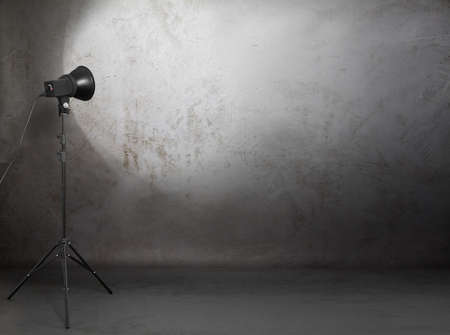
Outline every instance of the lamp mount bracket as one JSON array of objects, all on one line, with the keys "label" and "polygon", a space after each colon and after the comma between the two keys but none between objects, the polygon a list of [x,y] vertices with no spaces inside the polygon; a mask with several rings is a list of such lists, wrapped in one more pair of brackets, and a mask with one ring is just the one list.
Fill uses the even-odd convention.
[{"label": "lamp mount bracket", "polygon": [[59,114],[69,114],[70,110],[70,97],[66,96],[62,97],[58,97]]}]

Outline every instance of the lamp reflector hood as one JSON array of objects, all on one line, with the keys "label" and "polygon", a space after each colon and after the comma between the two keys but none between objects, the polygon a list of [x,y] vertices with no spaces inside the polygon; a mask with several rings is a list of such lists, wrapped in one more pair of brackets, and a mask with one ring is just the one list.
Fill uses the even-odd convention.
[{"label": "lamp reflector hood", "polygon": [[95,90],[95,83],[93,75],[91,71],[87,67],[83,66],[79,66],[72,71],[69,75],[76,89],[73,97],[82,100],[86,101],[91,99],[94,94]]}]

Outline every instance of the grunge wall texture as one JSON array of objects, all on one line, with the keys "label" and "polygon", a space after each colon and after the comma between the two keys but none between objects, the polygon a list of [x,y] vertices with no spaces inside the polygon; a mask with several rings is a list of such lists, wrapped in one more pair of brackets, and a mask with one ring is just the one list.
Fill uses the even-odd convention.
[{"label": "grunge wall texture", "polygon": [[[67,120],[68,150],[68,207],[70,236],[92,263],[159,265],[250,265],[399,266],[448,265],[450,260],[450,5],[449,1],[235,1],[2,1],[0,7],[0,166],[3,170],[19,137],[32,98],[42,90],[42,81],[53,79],[81,64],[90,67],[96,77],[97,89],[93,100],[86,102],[73,101],[73,112]],[[55,100],[40,100],[17,165],[0,189],[0,264],[11,265],[35,261],[59,236],[59,172],[56,159],[58,124]]]}]

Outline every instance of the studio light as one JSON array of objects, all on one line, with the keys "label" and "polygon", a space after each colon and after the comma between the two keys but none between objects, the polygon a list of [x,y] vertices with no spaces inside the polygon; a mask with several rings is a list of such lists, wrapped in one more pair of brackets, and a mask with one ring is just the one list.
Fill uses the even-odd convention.
[{"label": "studio light", "polygon": [[63,75],[58,79],[44,82],[45,92],[45,96],[50,97],[73,97],[85,101],[89,100],[93,97],[95,90],[95,83],[94,78],[90,70],[84,66],[79,66],[68,74]]},{"label": "studio light", "polygon": [[[65,298],[65,325],[68,329],[70,325],[69,319],[68,274],[68,260],[72,261],[76,263],[93,275],[108,293],[112,294],[112,291],[94,270],[90,266],[73,245],[66,235],[66,144],[67,140],[64,130],[64,116],[70,112],[70,98],[73,97],[85,101],[92,98],[95,90],[95,83],[94,78],[90,70],[84,66],[79,66],[68,74],[62,76],[58,79],[44,82],[45,90],[40,96],[55,97],[58,99],[59,114],[61,126],[61,131],[58,137],[60,144],[60,150],[57,154],[61,169],[61,207],[62,237],[37,263],[26,275],[10,294],[7,298],[10,300],[34,272],[38,271],[50,261],[49,257],[53,255],[62,261]],[[31,111],[27,123],[27,125],[31,116]],[[20,143],[23,141],[23,136]]]}]

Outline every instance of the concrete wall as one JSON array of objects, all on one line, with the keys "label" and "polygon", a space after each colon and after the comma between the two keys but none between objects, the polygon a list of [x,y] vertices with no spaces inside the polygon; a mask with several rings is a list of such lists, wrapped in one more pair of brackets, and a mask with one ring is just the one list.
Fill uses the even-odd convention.
[{"label": "concrete wall", "polygon": [[[8,161],[34,95],[40,92],[43,80],[55,78],[81,64],[91,67],[98,84],[94,99],[86,103],[73,101],[73,111],[68,120],[68,194],[69,234],[92,262],[122,264],[217,264],[390,265],[450,264],[450,102],[449,95],[450,5],[448,1],[66,1],[0,1],[0,161]],[[18,163],[0,190],[0,263],[11,264],[33,261],[59,237],[59,172],[56,159],[58,123],[55,100],[40,101]]]}]

